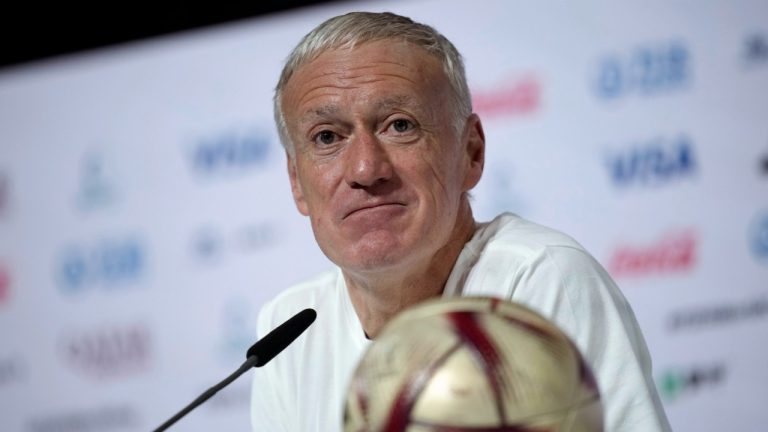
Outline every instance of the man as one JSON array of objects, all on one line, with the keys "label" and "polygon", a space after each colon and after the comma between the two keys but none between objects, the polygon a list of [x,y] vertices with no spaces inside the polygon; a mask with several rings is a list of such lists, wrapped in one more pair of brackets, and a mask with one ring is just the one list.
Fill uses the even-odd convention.
[{"label": "man", "polygon": [[477,224],[467,195],[482,177],[485,143],[481,121],[472,110],[461,57],[452,44],[432,28],[393,14],[353,13],[330,19],[307,35],[290,55],[275,91],[275,116],[286,151],[291,188],[298,210],[309,218],[320,249],[339,267],[285,291],[261,309],[258,326],[260,337],[304,307],[314,307],[318,314],[316,323],[277,359],[254,374],[252,417],[254,431],[340,431],[346,385],[366,345],[397,312],[433,296],[491,295],[526,304],[553,320],[573,339],[593,367],[604,400],[607,430],[649,432],[669,429],[651,377],[649,354],[631,309],[608,274],[580,245],[565,235],[506,213],[489,223]]}]

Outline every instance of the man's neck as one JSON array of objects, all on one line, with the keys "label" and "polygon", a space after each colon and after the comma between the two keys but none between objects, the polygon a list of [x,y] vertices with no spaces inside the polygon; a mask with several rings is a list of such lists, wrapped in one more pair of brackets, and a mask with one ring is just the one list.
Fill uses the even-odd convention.
[{"label": "man's neck", "polygon": [[435,255],[424,262],[409,266],[409,268],[383,272],[377,274],[355,275],[343,271],[350,298],[367,337],[372,339],[378,335],[382,327],[399,312],[422,301],[441,295],[450,274],[463,247],[471,238],[475,231],[475,223],[470,210],[467,208],[468,216],[460,218],[448,243],[441,248]]}]

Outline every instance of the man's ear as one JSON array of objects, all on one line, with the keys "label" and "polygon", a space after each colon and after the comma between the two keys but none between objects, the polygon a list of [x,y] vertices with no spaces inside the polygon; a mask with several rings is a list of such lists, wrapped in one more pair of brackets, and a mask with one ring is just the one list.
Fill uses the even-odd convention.
[{"label": "man's ear", "polygon": [[484,167],[485,147],[485,138],[483,128],[479,116],[474,113],[468,117],[464,134],[464,146],[466,165],[465,176],[463,186],[464,193],[475,187],[479,181],[482,175]]},{"label": "man's ear", "polygon": [[287,165],[288,173],[291,186],[291,191],[297,208],[300,213],[305,216],[309,216],[308,206],[306,202],[302,188],[297,176],[295,160],[291,156],[290,154],[286,153]]}]

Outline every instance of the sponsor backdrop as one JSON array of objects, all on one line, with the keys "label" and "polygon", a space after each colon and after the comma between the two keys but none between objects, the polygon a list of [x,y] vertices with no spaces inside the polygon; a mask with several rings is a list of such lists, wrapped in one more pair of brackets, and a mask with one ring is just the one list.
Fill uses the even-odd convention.
[{"label": "sponsor backdrop", "polygon": [[[654,374],[675,431],[764,430],[768,420],[768,117],[768,7],[763,1],[615,3],[465,2],[431,1],[342,3],[290,12],[5,70],[0,75],[0,429],[4,431],[140,431],[152,429],[239,365],[254,338],[255,317],[261,304],[287,286],[330,266],[313,241],[309,223],[294,208],[285,171],[285,158],[272,123],[271,96],[284,57],[306,31],[329,16],[352,9],[394,10],[436,26],[463,51],[476,111],[483,117],[487,136],[487,169],[474,194],[474,208],[481,221],[507,210],[567,232],[587,247],[610,271],[633,306],[654,357]],[[244,377],[177,424],[178,431],[249,430],[249,379]]]}]

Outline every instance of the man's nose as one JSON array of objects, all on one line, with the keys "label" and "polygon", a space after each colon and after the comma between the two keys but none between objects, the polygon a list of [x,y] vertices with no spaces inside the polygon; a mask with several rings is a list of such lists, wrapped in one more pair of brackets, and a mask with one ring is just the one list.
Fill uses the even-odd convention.
[{"label": "man's nose", "polygon": [[346,169],[345,175],[347,183],[353,188],[368,188],[390,180],[394,171],[386,149],[373,133],[369,132],[365,132],[353,138],[347,149],[345,157]]}]

